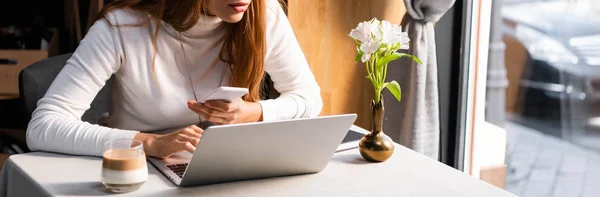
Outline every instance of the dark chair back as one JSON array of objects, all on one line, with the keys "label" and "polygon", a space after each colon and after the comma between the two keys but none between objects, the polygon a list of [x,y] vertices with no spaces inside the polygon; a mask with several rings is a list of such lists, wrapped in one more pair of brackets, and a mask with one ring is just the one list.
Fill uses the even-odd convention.
[{"label": "dark chair back", "polygon": [[[30,65],[21,71],[19,77],[19,85],[20,97],[23,107],[23,124],[26,126],[31,119],[31,115],[37,106],[37,103],[45,94],[55,78],[65,65],[71,54],[65,54],[63,55],[55,56]],[[114,76],[112,77],[97,95],[91,104],[89,109],[82,115],[82,120],[94,124],[98,124],[98,120],[104,115],[102,114],[109,112],[111,94],[110,89]]]}]

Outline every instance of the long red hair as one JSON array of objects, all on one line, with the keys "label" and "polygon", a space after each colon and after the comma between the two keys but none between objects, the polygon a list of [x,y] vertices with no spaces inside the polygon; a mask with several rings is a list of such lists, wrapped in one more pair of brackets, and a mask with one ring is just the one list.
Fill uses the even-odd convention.
[{"label": "long red hair", "polygon": [[[249,89],[249,93],[242,98],[247,101],[255,102],[260,99],[261,85],[265,74],[264,67],[266,48],[266,0],[252,0],[241,21],[237,23],[226,23],[226,29],[227,29],[223,46],[220,52],[220,59],[229,65],[231,70],[230,86],[239,87],[244,87]],[[103,19],[110,23],[107,18],[107,14],[118,9],[130,9],[146,13],[150,16],[143,25],[152,22],[159,24],[162,20],[176,30],[181,32],[188,30],[194,26],[202,16],[207,15],[206,4],[206,0],[116,0],[106,5],[102,11],[98,14],[98,19]],[[154,47],[154,59],[156,55],[156,42],[160,27],[156,25],[152,42]],[[154,60],[152,66],[154,74]]]}]

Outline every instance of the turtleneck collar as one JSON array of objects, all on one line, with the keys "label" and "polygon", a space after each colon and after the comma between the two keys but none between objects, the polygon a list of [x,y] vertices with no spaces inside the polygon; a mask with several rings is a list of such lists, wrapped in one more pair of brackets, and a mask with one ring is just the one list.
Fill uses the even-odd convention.
[{"label": "turtleneck collar", "polygon": [[215,16],[210,16],[202,15],[197,24],[192,27],[192,28],[186,31],[182,32],[182,36],[194,37],[206,35],[211,33],[218,29],[222,26],[224,22],[219,17]]}]

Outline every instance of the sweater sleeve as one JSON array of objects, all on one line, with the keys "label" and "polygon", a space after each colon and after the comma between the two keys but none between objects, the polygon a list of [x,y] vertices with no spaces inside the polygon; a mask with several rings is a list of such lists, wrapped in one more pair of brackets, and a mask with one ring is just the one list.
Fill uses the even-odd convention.
[{"label": "sweater sleeve", "polygon": [[102,155],[104,143],[112,139],[133,139],[137,131],[115,129],[83,122],[81,118],[84,112],[90,108],[90,104],[112,74],[120,68],[119,49],[120,43],[114,27],[104,20],[98,20],[90,29],[62,70],[57,76],[42,99],[38,101],[36,110],[32,113],[32,118],[27,129],[27,145],[31,150],[64,153],[69,154],[98,156]]},{"label": "sweater sleeve", "polygon": [[281,94],[277,99],[264,100],[259,102],[263,109],[263,121],[267,121],[296,118],[315,117],[319,115],[322,109],[322,99],[320,93],[320,89],[296,38],[292,28],[283,10],[279,5],[278,0],[269,0],[267,11],[267,53],[265,65],[265,69],[274,83],[274,88]]}]

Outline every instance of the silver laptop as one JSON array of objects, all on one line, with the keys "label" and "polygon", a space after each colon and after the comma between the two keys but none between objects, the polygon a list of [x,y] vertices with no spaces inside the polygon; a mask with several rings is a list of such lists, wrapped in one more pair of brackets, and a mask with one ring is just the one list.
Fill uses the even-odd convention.
[{"label": "silver laptop", "polygon": [[294,119],[281,121],[251,123],[228,125],[212,126],[206,129],[194,153],[180,153],[166,159],[149,158],[150,162],[177,185],[182,186],[191,186],[283,176],[316,173],[321,171],[326,167],[332,156],[339,148],[356,118],[356,114],[345,114],[343,115],[324,116],[313,118]]}]

